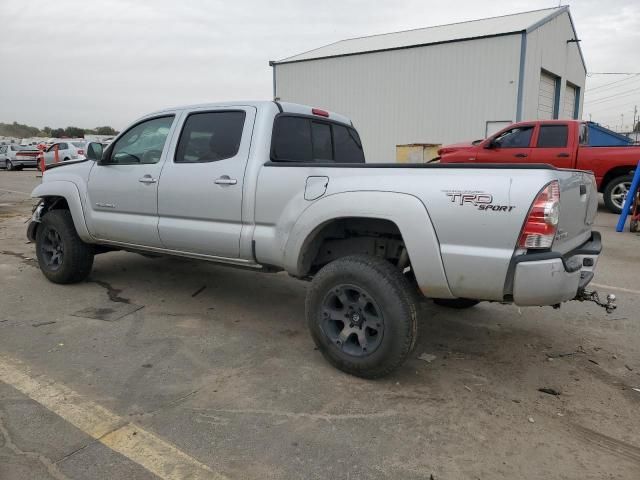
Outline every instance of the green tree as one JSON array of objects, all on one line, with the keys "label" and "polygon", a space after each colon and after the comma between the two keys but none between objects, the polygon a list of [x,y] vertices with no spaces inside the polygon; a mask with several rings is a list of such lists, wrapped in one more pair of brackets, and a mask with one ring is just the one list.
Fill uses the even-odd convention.
[{"label": "green tree", "polygon": [[109,126],[103,126],[99,127],[96,127],[94,130],[97,135],[113,135],[118,134],[116,130]]},{"label": "green tree", "polygon": [[65,136],[72,137],[83,137],[85,132],[84,129],[77,127],[72,126],[68,126],[64,131]]},{"label": "green tree", "polygon": [[64,137],[65,135],[65,130],[61,128],[55,128],[57,129],[52,129],[50,133],[51,135],[51,137],[57,138]]}]

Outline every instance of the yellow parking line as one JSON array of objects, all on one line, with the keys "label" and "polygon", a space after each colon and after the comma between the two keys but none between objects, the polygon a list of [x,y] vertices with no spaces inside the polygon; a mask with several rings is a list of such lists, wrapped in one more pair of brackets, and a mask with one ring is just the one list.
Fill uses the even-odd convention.
[{"label": "yellow parking line", "polygon": [[4,355],[0,355],[0,381],[10,385],[106,446],[132,460],[162,479],[173,480],[193,479],[224,480],[224,476],[214,472],[208,467],[161,438],[98,404],[87,399],[73,390],[42,375],[35,374],[22,362]]}]

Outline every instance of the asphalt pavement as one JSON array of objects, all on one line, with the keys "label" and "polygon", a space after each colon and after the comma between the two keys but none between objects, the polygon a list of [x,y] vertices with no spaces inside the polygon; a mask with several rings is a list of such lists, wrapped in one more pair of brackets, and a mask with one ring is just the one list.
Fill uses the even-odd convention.
[{"label": "asphalt pavement", "polygon": [[133,253],[115,252],[97,256],[90,279],[68,287],[49,283],[38,270],[33,247],[24,236],[32,204],[28,194],[40,180],[34,171],[0,172],[0,479],[145,479],[149,478],[284,479],[637,479],[640,464],[640,235],[613,231],[617,217],[601,209],[595,226],[603,235],[604,248],[594,281],[599,292],[617,294],[619,307],[612,315],[591,303],[570,302],[558,310],[483,303],[467,311],[452,311],[424,301],[420,317],[420,337],[414,354],[398,372],[379,381],[354,378],[331,368],[317,351],[305,328],[304,301],[307,284],[282,274],[264,274],[178,258],[148,258]]}]

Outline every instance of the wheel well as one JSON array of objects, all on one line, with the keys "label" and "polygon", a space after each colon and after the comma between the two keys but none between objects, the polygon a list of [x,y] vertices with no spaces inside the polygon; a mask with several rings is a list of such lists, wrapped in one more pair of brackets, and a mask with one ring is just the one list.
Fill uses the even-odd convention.
[{"label": "wheel well", "polygon": [[619,166],[621,167],[616,167],[608,171],[603,178],[602,182],[601,182],[599,191],[604,192],[608,183],[615,178],[624,175],[631,174],[633,170],[635,170],[636,166]]},{"label": "wheel well", "polygon": [[64,209],[68,210],[70,209],[66,199],[64,197],[54,196],[44,197],[44,204],[45,206],[44,211],[55,210],[64,210]]},{"label": "wheel well", "polygon": [[366,254],[384,258],[403,269],[409,266],[409,260],[401,233],[396,224],[389,220],[363,217],[349,217],[331,220],[319,227],[304,243],[299,266],[301,276],[312,275],[325,265],[338,258],[354,254]]}]

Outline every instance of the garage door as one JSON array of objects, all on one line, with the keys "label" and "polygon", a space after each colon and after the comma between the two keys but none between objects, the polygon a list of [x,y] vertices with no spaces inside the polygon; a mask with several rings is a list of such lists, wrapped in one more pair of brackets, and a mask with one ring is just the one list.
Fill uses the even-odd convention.
[{"label": "garage door", "polygon": [[545,120],[554,118],[554,109],[556,94],[556,77],[555,77],[543,71],[542,70],[540,78],[538,101],[538,113],[537,118]]},{"label": "garage door", "polygon": [[577,91],[576,87],[572,85],[567,83],[565,90],[563,110],[563,118],[574,119],[575,117],[575,110]]}]

